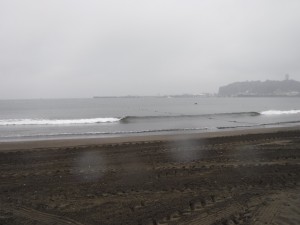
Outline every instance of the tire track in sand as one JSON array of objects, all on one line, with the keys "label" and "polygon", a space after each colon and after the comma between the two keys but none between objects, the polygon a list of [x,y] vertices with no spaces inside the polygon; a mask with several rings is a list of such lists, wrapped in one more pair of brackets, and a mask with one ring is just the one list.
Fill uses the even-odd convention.
[{"label": "tire track in sand", "polygon": [[46,224],[53,225],[53,224],[62,225],[85,225],[81,223],[66,217],[59,216],[47,213],[44,213],[30,208],[22,207],[23,208],[15,209],[13,210],[13,214],[19,217],[22,217],[27,219],[32,220]]}]

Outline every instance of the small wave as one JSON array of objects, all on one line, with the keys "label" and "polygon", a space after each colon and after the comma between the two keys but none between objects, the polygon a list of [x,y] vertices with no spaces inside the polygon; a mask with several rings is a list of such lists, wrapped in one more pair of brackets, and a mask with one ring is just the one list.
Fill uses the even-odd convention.
[{"label": "small wave", "polygon": [[43,134],[23,135],[4,136],[0,136],[0,138],[25,138],[46,137],[73,136],[84,136],[103,135],[118,135],[135,134],[150,133],[169,132],[189,131],[204,131],[210,129],[205,127],[206,128],[185,128],[165,129],[146,130],[128,131],[123,131],[103,132],[93,132],[73,133],[57,133]]},{"label": "small wave", "polygon": [[216,128],[221,130],[224,129],[230,129],[245,128],[249,128],[258,126],[260,125],[256,125],[248,126],[250,125],[247,125],[243,126],[231,126],[217,127]]},{"label": "small wave", "polygon": [[285,121],[279,122],[269,123],[265,123],[259,124],[263,126],[273,125],[277,125],[292,124],[296,124],[300,123],[300,120],[296,120],[298,121]]},{"label": "small wave", "polygon": [[297,121],[283,121],[271,123],[265,123],[249,125],[233,126],[227,126],[215,127],[218,129],[229,129],[246,128],[253,128],[258,127],[271,126],[291,124],[296,124],[300,123],[300,120],[295,120]]},{"label": "small wave", "polygon": [[295,114],[299,114],[300,112],[300,110],[288,110],[284,111],[278,110],[267,110],[269,111],[264,111],[259,114],[264,115],[284,115]]},{"label": "small wave", "polygon": [[63,125],[82,124],[89,124],[106,123],[110,123],[117,122],[121,120],[120,118],[93,118],[91,119],[57,119],[53,120],[49,119],[14,119],[0,120],[0,126],[8,126],[27,125]]}]

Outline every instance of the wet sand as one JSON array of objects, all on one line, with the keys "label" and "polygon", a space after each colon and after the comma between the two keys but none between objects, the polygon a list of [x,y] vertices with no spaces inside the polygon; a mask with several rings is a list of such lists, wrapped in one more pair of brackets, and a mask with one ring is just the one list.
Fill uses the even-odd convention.
[{"label": "wet sand", "polygon": [[300,224],[300,127],[289,128],[264,129],[200,134],[117,138],[43,141],[0,143],[0,224],[75,224],[79,225],[114,224],[143,225],[204,224]]}]

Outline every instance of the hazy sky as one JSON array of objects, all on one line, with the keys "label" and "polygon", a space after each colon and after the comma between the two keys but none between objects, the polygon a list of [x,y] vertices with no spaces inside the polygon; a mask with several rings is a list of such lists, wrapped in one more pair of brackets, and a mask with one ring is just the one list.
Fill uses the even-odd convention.
[{"label": "hazy sky", "polygon": [[217,92],[219,86],[235,81],[252,80],[282,79],[287,72],[293,79],[300,80],[300,0],[294,0],[93,0],[18,0],[0,0],[0,98],[46,98],[69,97],[90,97],[96,95],[145,95]]}]

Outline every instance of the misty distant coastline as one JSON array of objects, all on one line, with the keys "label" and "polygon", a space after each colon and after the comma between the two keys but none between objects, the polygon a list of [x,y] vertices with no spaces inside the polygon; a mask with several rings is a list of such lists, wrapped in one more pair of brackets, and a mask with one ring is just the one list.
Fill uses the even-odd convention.
[{"label": "misty distant coastline", "polygon": [[219,87],[218,93],[216,93],[185,94],[169,95],[151,95],[147,96],[137,95],[115,96],[93,96],[93,98],[188,98],[211,97],[300,97],[300,82],[292,79],[287,78],[284,80],[279,81],[277,80],[255,81],[249,81],[237,82],[231,83],[227,85]]},{"label": "misty distant coastline", "polygon": [[225,86],[220,87],[219,90],[218,96],[223,97],[300,97],[300,82],[295,80],[291,80],[287,77],[285,80],[279,81],[272,80],[260,81],[253,81],[237,82],[229,84]]},{"label": "misty distant coastline", "polygon": [[152,95],[146,96],[138,95],[134,95],[116,96],[94,96],[92,97],[96,99],[99,98],[189,98],[206,97],[214,97],[217,95],[215,94],[207,93],[204,93],[200,94],[187,94],[169,95]]}]

